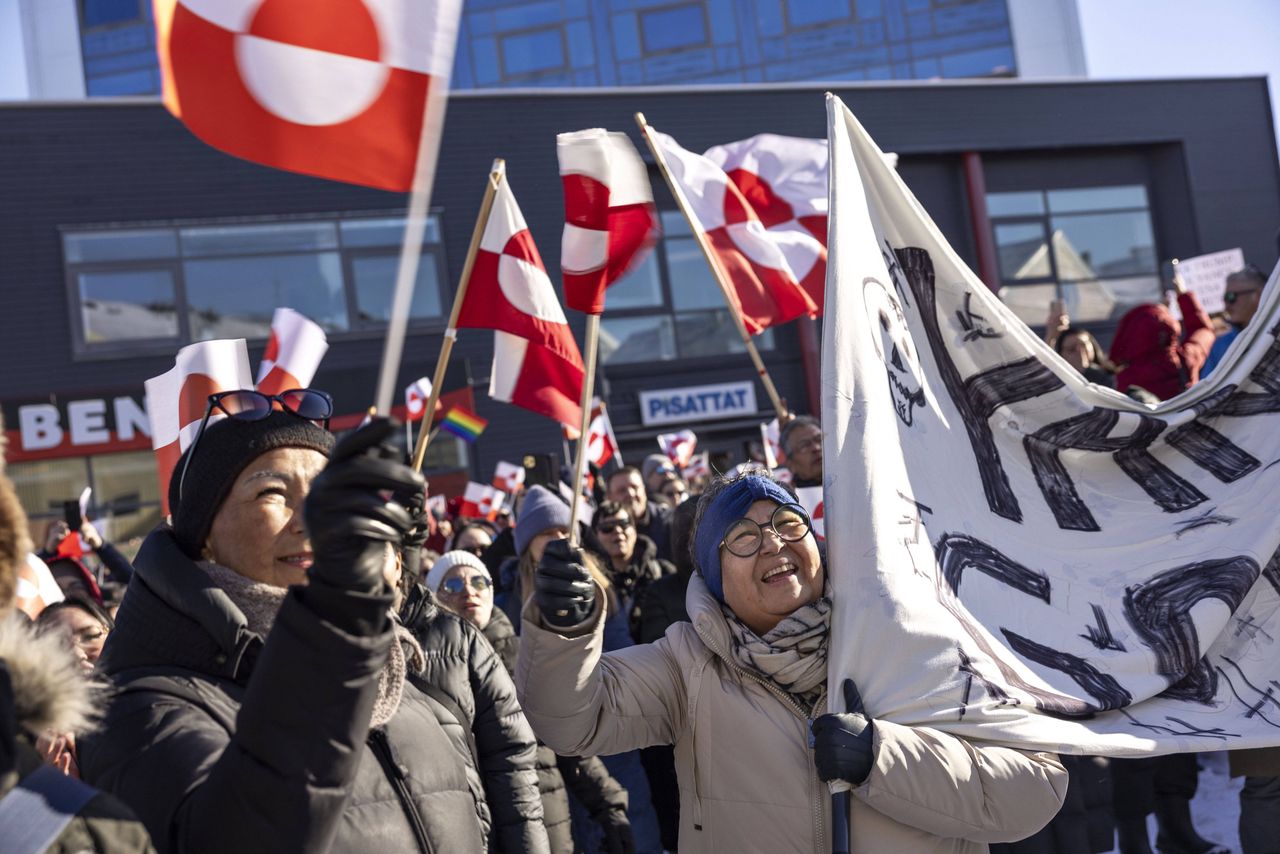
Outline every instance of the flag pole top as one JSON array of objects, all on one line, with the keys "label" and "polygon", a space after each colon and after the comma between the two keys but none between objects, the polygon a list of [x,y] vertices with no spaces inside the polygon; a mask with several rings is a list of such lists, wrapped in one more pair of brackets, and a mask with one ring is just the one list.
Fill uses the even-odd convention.
[{"label": "flag pole top", "polygon": [[635,120],[642,129],[648,126],[647,120],[645,116],[642,111],[637,111],[634,115]]},{"label": "flag pole top", "polygon": [[505,176],[505,159],[501,158],[495,158],[491,167],[491,173],[496,176]]}]

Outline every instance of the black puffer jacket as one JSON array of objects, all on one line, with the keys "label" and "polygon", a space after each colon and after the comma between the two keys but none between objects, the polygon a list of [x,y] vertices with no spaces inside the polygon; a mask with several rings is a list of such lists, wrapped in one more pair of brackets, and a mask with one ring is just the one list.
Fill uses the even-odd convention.
[{"label": "black puffer jacket", "polygon": [[[465,761],[442,728],[438,714],[419,690],[407,683],[396,714],[383,728],[368,729],[378,682],[393,636],[386,614],[392,597],[354,594],[318,583],[290,589],[266,642],[250,630],[240,609],[180,550],[167,528],[148,536],[99,666],[116,688],[98,734],[80,741],[80,767],[86,780],[121,799],[138,813],[161,852],[252,852],[483,851],[485,842]],[[354,633],[318,616],[319,611],[338,619]]]},{"label": "black puffer jacket", "polygon": [[[594,757],[584,758],[559,756],[548,746],[538,743],[536,761],[537,782],[543,809],[543,818],[551,851],[555,854],[571,854],[582,847],[575,847],[572,834],[568,792],[572,793],[594,819],[599,820],[612,809],[625,813],[628,803],[627,791],[610,775],[602,760]],[[509,671],[514,672],[519,640],[510,621],[502,611],[495,607],[492,618],[484,630],[484,634]]]},{"label": "black puffer jacket", "polygon": [[508,670],[476,627],[439,606],[425,587],[412,587],[401,612],[402,621],[420,642],[427,661],[425,670],[409,679],[432,698],[442,691],[450,710],[463,719],[457,724],[469,726],[470,733],[464,735],[464,751],[474,749],[492,826],[489,850],[506,853],[549,851],[535,765],[537,747],[534,735],[520,708]]}]

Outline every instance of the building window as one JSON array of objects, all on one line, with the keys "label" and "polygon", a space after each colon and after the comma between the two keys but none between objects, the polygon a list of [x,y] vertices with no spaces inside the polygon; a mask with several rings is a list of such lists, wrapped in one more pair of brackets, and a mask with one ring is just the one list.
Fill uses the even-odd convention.
[{"label": "building window", "polygon": [[1062,299],[1074,323],[1112,323],[1134,305],[1161,300],[1163,287],[1160,276],[1147,191],[1142,185],[1114,186],[991,193],[986,198],[998,253],[1001,298],[1029,325],[1043,325],[1051,299]]},{"label": "building window", "polygon": [[142,0],[81,0],[80,6],[82,27],[90,28],[135,22],[145,20]]},{"label": "building window", "polygon": [[788,24],[793,28],[802,28],[849,20],[853,13],[850,0],[788,0],[787,5]]},{"label": "building window", "polygon": [[159,93],[161,87],[155,40],[155,29],[151,14],[151,4],[142,0],[82,0],[80,5],[81,27],[81,45],[87,93],[91,96],[143,95]]},{"label": "building window", "polygon": [[[68,229],[63,232],[64,259],[75,312],[77,353],[133,353],[168,349],[193,341],[231,337],[266,338],[275,308],[285,306],[296,309],[333,334],[381,329],[388,320],[404,222],[402,217],[378,215],[225,223],[191,223],[155,228]],[[417,321],[439,321],[443,311],[442,285],[446,270],[437,215],[431,215],[426,229],[410,316]]]},{"label": "building window", "polygon": [[559,27],[502,36],[501,47],[504,75],[509,78],[566,67],[566,63],[563,33]]},{"label": "building window", "polygon": [[[707,263],[683,215],[677,211],[661,212],[663,237],[656,249],[634,270],[607,291],[607,312],[601,323],[600,358],[607,365],[667,361],[682,358],[714,357],[745,352],[745,346]],[[765,351],[775,346],[771,329],[754,338],[758,348]]]},{"label": "building window", "polygon": [[701,4],[687,4],[642,12],[639,17],[644,50],[648,53],[659,53],[706,45],[708,40],[705,13]]}]

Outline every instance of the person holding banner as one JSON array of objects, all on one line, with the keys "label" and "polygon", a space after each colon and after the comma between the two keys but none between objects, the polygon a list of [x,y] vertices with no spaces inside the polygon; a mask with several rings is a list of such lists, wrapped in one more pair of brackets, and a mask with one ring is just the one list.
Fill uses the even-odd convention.
[{"label": "person holding banner", "polygon": [[1267,279],[1260,269],[1250,263],[1243,268],[1228,275],[1223,295],[1225,317],[1231,327],[1229,331],[1217,337],[1201,370],[1200,375],[1202,379],[1207,378],[1216,367],[1230,345],[1256,314]]},{"label": "person holding banner", "polygon": [[549,543],[536,571],[533,597],[526,606],[516,683],[525,712],[538,735],[559,751],[605,754],[658,744],[674,744],[681,794],[679,851],[830,851],[832,824],[826,781],[853,791],[852,850],[863,852],[981,852],[988,842],[1020,840],[1042,828],[1063,805],[1067,776],[1056,756],[972,742],[931,729],[909,727],[869,718],[851,681],[836,692],[844,701],[828,705],[827,648],[832,603],[809,520],[789,489],[765,475],[750,473],[716,480],[700,500],[691,541],[698,573],[690,580],[687,602],[692,624],[677,623],[657,642],[602,655],[603,593],[583,564],[583,556],[561,543]]},{"label": "person holding banner", "polygon": [[487,846],[466,765],[425,694],[406,677],[423,668],[423,650],[391,616],[395,550],[415,524],[409,510],[387,496],[421,492],[423,477],[404,463],[403,429],[377,418],[335,444],[327,428],[333,402],[323,392],[300,390],[269,396],[253,391],[226,391],[210,396],[207,410],[227,417],[204,422],[168,484],[172,523],[150,533],[135,560],[135,573],[98,666],[115,689],[98,732],[80,741],[81,774],[136,809],[161,852],[302,851],[483,851]]}]

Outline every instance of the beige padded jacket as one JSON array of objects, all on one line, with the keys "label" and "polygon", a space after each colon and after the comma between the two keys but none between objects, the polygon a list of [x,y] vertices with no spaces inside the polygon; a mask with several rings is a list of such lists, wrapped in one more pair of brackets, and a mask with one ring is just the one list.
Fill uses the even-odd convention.
[{"label": "beige padded jacket", "polygon": [[[687,604],[692,623],[675,623],[658,642],[602,654],[603,622],[601,610],[581,626],[562,634],[547,630],[532,599],[525,607],[516,682],[522,706],[537,735],[561,754],[607,755],[657,744],[674,744],[681,802],[680,852],[830,853],[830,796],[815,771],[806,715],[789,696],[733,663],[729,657],[730,632],[718,605],[696,574],[688,585]],[[1068,776],[1055,755],[978,744],[929,729],[875,721],[875,766],[867,782],[853,790],[852,849],[858,854],[920,852],[963,854],[987,851],[987,843],[1019,840],[1039,830],[1057,813],[1065,795]]]}]

